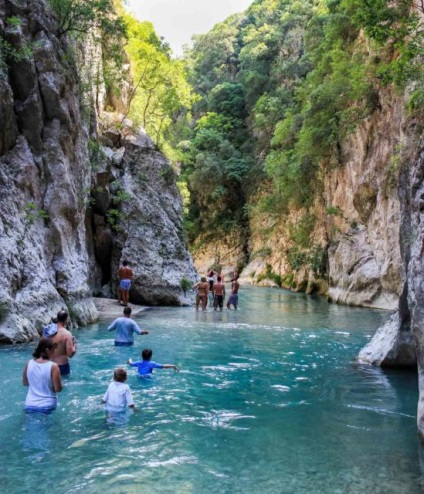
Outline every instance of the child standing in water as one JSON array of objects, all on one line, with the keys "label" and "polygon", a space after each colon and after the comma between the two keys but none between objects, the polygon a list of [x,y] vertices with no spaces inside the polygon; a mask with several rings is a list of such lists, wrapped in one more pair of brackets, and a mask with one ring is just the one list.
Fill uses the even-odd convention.
[{"label": "child standing in water", "polygon": [[128,364],[132,367],[137,367],[139,375],[143,376],[151,374],[154,368],[160,369],[164,369],[173,368],[177,373],[179,370],[176,365],[170,364],[161,364],[151,361],[152,355],[152,349],[144,349],[142,352],[142,361],[133,362],[131,358],[128,360]]},{"label": "child standing in water", "polygon": [[134,409],[135,405],[132,396],[129,386],[125,382],[127,379],[127,372],[123,368],[119,368],[114,371],[114,381],[111,382],[101,402],[106,404],[106,408],[111,411],[125,411],[128,407]]}]

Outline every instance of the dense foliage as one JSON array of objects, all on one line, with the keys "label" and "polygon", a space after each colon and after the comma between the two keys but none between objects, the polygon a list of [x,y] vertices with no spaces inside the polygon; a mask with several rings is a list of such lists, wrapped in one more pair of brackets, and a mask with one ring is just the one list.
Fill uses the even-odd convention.
[{"label": "dense foliage", "polygon": [[[233,16],[204,35],[194,37],[193,47],[186,55],[190,69],[190,79],[200,98],[193,107],[194,123],[191,130],[191,141],[185,157],[184,172],[191,194],[188,222],[191,239],[207,239],[235,229],[244,238],[249,226],[249,214],[281,215],[294,208],[302,208],[306,215],[320,191],[322,181],[328,171],[342,164],[342,143],[361,121],[380,108],[379,96],[383,87],[389,85],[401,90],[414,81],[422,81],[422,26],[417,12],[424,9],[420,2],[411,10],[411,0],[256,0],[244,14]],[[424,95],[418,88],[412,95],[410,105],[411,111],[419,111]],[[260,197],[260,205],[255,204],[256,197]]]},{"label": "dense foliage", "polygon": [[172,58],[169,46],[156,33],[153,26],[150,22],[140,22],[128,14],[123,12],[122,17],[126,27],[127,39],[125,50],[130,60],[133,88],[130,96],[131,100],[130,116],[136,124],[144,127],[157,144],[172,158],[178,158],[174,144],[176,140],[171,133],[178,133],[178,126],[188,125],[187,120],[194,99],[191,87],[188,82],[185,64],[181,61]]}]

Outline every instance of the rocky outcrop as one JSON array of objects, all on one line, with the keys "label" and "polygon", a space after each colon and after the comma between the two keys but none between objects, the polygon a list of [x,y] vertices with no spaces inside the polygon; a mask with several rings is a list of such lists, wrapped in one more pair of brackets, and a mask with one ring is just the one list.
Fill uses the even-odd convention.
[{"label": "rocky outcrop", "polygon": [[[97,311],[91,297],[110,281],[122,256],[131,257],[143,276],[136,284],[134,298],[152,303],[181,303],[179,292],[180,277],[195,279],[195,272],[182,235],[181,203],[169,164],[144,135],[134,135],[121,142],[113,141],[113,135],[122,135],[113,128],[105,138],[111,146],[100,146],[92,111],[87,113],[87,98],[66,36],[55,35],[55,20],[48,7],[48,2],[37,0],[0,0],[0,33],[2,46],[0,61],[0,268],[3,282],[0,287],[0,343],[28,341],[36,337],[43,324],[62,307],[67,306],[74,323],[84,325],[97,318]],[[95,93],[96,102],[101,98]]]},{"label": "rocky outcrop", "polygon": [[333,301],[345,304],[396,310],[402,288],[402,269],[399,240],[401,223],[400,204],[397,189],[399,171],[398,167],[400,151],[405,142],[403,127],[407,118],[405,100],[386,89],[379,94],[379,109],[368,119],[362,123],[343,145],[342,166],[330,173],[327,180],[325,193],[327,206],[336,207],[342,213],[330,221],[332,227],[339,230],[340,234],[330,232],[329,267],[329,298]]},{"label": "rocky outcrop", "polygon": [[[175,172],[166,157],[157,150],[151,139],[141,130],[134,133],[128,120],[124,120],[123,130],[114,132],[118,148],[101,147],[103,161],[96,175],[96,184],[92,192],[92,201],[94,241],[96,256],[102,267],[102,289],[114,293],[118,282],[116,274],[122,259],[129,260],[135,274],[129,298],[135,303],[154,305],[179,305],[188,303],[181,288],[181,282],[184,278],[193,284],[198,278],[188,251],[182,221],[182,204],[181,197],[175,183]],[[110,131],[105,131],[106,141],[110,143]]]},{"label": "rocky outcrop", "polygon": [[0,1],[1,22],[0,34],[15,55],[4,59],[0,88],[0,119],[1,123],[0,152],[0,263],[3,281],[0,290],[1,311],[0,340],[4,342],[19,342],[34,338],[42,325],[63,306],[68,306],[74,321],[84,324],[94,320],[98,316],[94,304],[90,301],[91,289],[89,281],[92,262],[88,256],[84,206],[80,198],[80,192],[89,186],[91,173],[87,151],[87,129],[80,112],[75,67],[66,61],[67,43],[53,35],[53,20],[42,1]]},{"label": "rocky outcrop", "polygon": [[[419,377],[419,398],[417,420],[420,436],[424,441],[424,286],[424,265],[423,261],[424,245],[424,153],[422,149],[403,161],[400,177],[399,195],[401,203],[401,215],[402,219],[400,241],[403,270],[403,290],[399,304],[398,311],[383,327],[379,329],[370,342],[359,354],[359,361],[378,365],[396,367],[418,367]],[[416,129],[412,129],[412,133],[416,133]]]},{"label": "rocky outcrop", "polygon": [[405,279],[405,289],[407,293],[407,307],[400,305],[399,312],[406,320],[410,319],[410,323],[407,329],[411,330],[414,337],[418,368],[419,380],[419,397],[417,417],[418,430],[421,438],[424,443],[424,261],[424,150],[422,149],[418,158],[409,169],[405,171],[409,179],[404,181],[404,189],[402,195],[404,222],[408,235],[403,237],[403,257],[406,274]]},{"label": "rocky outcrop", "polygon": [[[407,116],[404,99],[387,89],[380,92],[378,107],[371,116],[361,122],[353,133],[343,143],[340,155],[341,163],[336,166],[323,166],[321,171],[323,190],[310,210],[290,210],[279,218],[269,218],[266,214],[250,213],[250,258],[241,275],[241,281],[245,283],[282,287],[297,291],[314,292],[327,295],[330,301],[344,304],[393,310],[397,308],[402,288],[402,265],[399,239],[401,224],[401,214],[398,187],[399,164],[404,148],[408,147],[403,130]],[[204,265],[211,264],[212,258],[207,261],[196,253],[196,263]],[[297,231],[309,229],[307,234],[302,235],[305,245],[300,245]],[[252,199],[253,204],[261,197]]]}]

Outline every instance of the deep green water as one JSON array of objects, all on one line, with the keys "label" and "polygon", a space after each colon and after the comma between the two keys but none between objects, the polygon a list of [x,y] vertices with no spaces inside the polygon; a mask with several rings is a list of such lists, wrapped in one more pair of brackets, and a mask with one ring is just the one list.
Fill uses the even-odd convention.
[{"label": "deep green water", "polygon": [[[417,383],[414,374],[376,369],[357,365],[354,361],[357,352],[388,314],[384,312],[328,305],[324,300],[279,290],[254,288],[241,290],[240,312],[197,313],[191,308],[168,308],[148,311],[138,320],[151,334],[137,338],[133,349],[113,348],[113,335],[100,324],[78,332],[79,350],[72,362],[72,374],[60,396],[60,409],[48,417],[26,417],[22,410],[26,390],[21,384],[22,369],[33,348],[0,348],[0,361],[2,372],[0,411],[0,487],[4,493],[155,493],[331,493],[412,494],[424,492],[424,455],[417,439],[415,421]],[[124,365],[128,357],[137,358],[143,347],[152,347],[155,361],[180,365],[181,373],[159,369],[151,380],[140,380],[131,368],[129,381],[139,410],[120,425],[107,420],[100,401],[117,365]]]}]

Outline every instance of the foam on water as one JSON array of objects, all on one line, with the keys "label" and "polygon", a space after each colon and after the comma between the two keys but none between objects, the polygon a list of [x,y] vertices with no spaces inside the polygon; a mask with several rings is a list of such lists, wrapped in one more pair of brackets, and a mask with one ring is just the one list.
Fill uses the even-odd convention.
[{"label": "foam on water", "polygon": [[[415,412],[417,398],[416,377],[411,374],[359,366],[354,361],[356,353],[388,313],[328,305],[324,300],[279,290],[242,288],[240,299],[242,311],[197,313],[190,308],[170,308],[151,310],[141,315],[140,322],[151,334],[137,338],[134,348],[114,348],[112,336],[102,324],[77,333],[80,348],[72,363],[72,375],[66,379],[58,411],[48,416],[26,416],[22,411],[26,390],[21,384],[22,370],[32,351],[32,347],[0,348],[0,360],[2,370],[0,412],[0,484],[4,492],[19,493],[42,492],[103,494],[164,492],[197,494],[234,493],[328,493],[419,494],[423,486],[421,449],[416,440]],[[178,364],[181,373],[160,369],[149,379],[139,379],[134,369],[127,369],[137,409],[116,420],[106,415],[100,402],[116,366],[124,366],[129,357],[137,360],[143,347],[153,348],[155,361]]]}]

